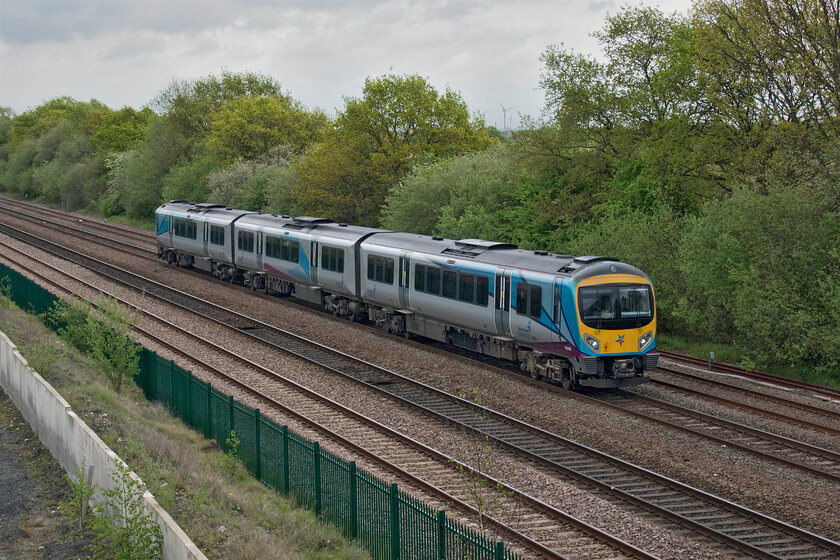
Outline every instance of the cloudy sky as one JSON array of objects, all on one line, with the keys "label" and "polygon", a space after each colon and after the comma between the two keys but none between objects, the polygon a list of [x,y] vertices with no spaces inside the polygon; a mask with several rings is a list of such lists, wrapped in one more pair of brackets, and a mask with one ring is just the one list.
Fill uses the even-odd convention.
[{"label": "cloudy sky", "polygon": [[[504,128],[502,106],[509,109],[506,124],[516,126],[521,115],[539,116],[543,103],[543,92],[539,89],[540,57],[548,45],[561,43],[579,52],[598,54],[598,43],[588,35],[602,26],[606,15],[616,13],[624,0],[577,0],[341,1],[280,1],[128,0],[78,1],[0,0],[0,103],[20,113],[51,98],[66,95],[81,100],[98,99],[114,109],[128,105],[139,109],[175,79],[192,79],[226,71],[262,73],[278,80],[286,91],[309,108],[319,107],[332,116],[343,108],[343,96],[360,96],[365,79],[390,74],[421,74],[440,91],[447,86],[461,93],[471,110],[483,114],[488,124]],[[644,0],[646,5],[655,5],[667,12],[687,12],[691,0]]]}]

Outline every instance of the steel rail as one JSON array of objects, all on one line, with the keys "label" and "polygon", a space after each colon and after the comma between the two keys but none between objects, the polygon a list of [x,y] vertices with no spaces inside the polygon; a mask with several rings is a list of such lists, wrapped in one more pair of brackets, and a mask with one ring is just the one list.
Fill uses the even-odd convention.
[{"label": "steel rail", "polygon": [[[818,394],[836,401],[840,398],[840,390],[763,372],[746,370],[738,366],[721,362],[714,362],[711,372],[726,373],[773,384],[791,389],[799,389]],[[708,360],[698,358],[674,352],[660,350],[661,355],[678,362],[687,363],[704,369],[708,369]]]}]

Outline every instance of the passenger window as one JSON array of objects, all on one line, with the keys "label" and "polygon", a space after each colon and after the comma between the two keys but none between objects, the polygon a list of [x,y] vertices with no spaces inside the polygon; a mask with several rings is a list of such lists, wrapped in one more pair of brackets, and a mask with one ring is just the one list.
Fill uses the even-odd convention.
[{"label": "passenger window", "polygon": [[542,313],[542,291],[540,286],[529,285],[524,283],[518,283],[516,293],[517,297],[516,308],[517,313],[521,315],[527,315],[539,319]]},{"label": "passenger window", "polygon": [[254,235],[252,232],[238,231],[238,243],[237,245],[239,250],[245,252],[253,253],[254,249]]},{"label": "passenger window", "polygon": [[529,286],[530,290],[530,296],[529,315],[536,318],[540,319],[542,312],[542,302],[541,287],[537,286]]},{"label": "passenger window", "polygon": [[368,272],[367,277],[372,280],[389,284],[393,284],[394,278],[394,259],[372,255],[368,255]]},{"label": "passenger window", "polygon": [[225,230],[223,226],[210,225],[210,243],[214,245],[224,245],[225,241]]},{"label": "passenger window", "polygon": [[457,286],[456,281],[456,273],[449,271],[443,271],[443,282],[442,286],[443,288],[442,293],[443,297],[455,299],[456,295],[456,290]]},{"label": "passenger window", "polygon": [[475,300],[475,276],[468,274],[461,274],[459,280],[458,300],[473,303]]},{"label": "passenger window", "polygon": [[420,291],[421,292],[425,291],[425,287],[426,271],[427,267],[423,265],[415,264],[415,281],[414,286],[416,291]]},{"label": "passenger window", "polygon": [[427,279],[427,291],[428,293],[437,295],[440,294],[440,269],[430,267],[428,270]]},{"label": "passenger window", "polygon": [[476,303],[482,306],[486,307],[488,303],[489,281],[487,277],[479,276],[477,280]]},{"label": "passenger window", "polygon": [[528,306],[528,299],[527,295],[528,291],[528,286],[522,282],[517,285],[516,295],[517,299],[516,306],[516,312],[521,315],[527,314]]}]

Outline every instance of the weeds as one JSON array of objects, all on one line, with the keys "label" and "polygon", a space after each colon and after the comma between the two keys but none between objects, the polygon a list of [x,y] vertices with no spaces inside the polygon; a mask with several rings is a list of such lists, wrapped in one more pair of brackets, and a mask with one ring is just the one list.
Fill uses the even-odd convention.
[{"label": "weeds", "polygon": [[120,392],[126,379],[132,379],[139,371],[139,360],[140,346],[132,339],[130,335],[139,313],[131,314],[126,311],[112,298],[99,299],[95,315],[91,310],[90,305],[78,300],[62,301],[55,305],[48,315],[49,322],[56,327],[60,336],[79,350],[90,355],[100,367],[102,372],[116,392]]},{"label": "weeds", "polygon": [[13,306],[12,297],[11,282],[9,277],[2,277],[0,280],[0,307],[5,308],[9,308]]},{"label": "weeds", "polygon": [[72,479],[68,477],[72,492],[71,497],[71,503],[78,512],[79,518],[79,527],[80,531],[84,532],[86,517],[90,501],[96,489],[94,485],[91,485],[92,471],[88,472],[86,457],[83,457],[80,469]]},{"label": "weeds", "polygon": [[[146,509],[143,497],[144,489],[124,464],[118,463],[117,468],[110,474],[116,488],[103,491],[107,502],[96,510],[100,513],[113,510],[117,515],[109,517],[101,515],[96,518],[97,529],[106,536],[104,542],[115,548],[114,560],[154,560],[162,557],[163,538],[160,529]],[[94,545],[94,554],[102,553],[103,542],[99,542]]]},{"label": "weeds", "polygon": [[58,342],[49,342],[29,348],[27,347],[20,351],[26,356],[29,366],[45,378],[51,377],[55,370],[55,367],[64,355],[64,351]]},{"label": "weeds", "polygon": [[223,462],[224,471],[229,479],[231,479],[235,476],[238,466],[238,452],[241,441],[236,436],[236,432],[231,429],[230,437],[226,439],[227,449]]}]

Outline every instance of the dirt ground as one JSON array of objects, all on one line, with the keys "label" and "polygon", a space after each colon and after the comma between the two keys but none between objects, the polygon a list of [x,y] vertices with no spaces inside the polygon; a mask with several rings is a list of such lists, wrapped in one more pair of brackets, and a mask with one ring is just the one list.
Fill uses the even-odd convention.
[{"label": "dirt ground", "polygon": [[81,535],[71,516],[70,507],[71,490],[63,469],[36,437],[9,397],[0,389],[0,560],[25,559],[88,559],[91,554],[84,549],[90,542]]}]

